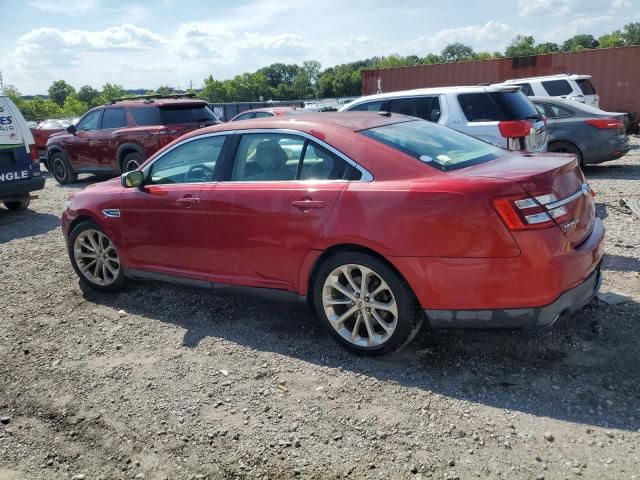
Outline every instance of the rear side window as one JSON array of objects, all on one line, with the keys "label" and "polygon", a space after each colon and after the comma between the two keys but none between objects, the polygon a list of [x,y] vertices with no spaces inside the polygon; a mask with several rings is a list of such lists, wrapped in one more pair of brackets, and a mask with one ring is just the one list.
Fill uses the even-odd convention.
[{"label": "rear side window", "polygon": [[255,113],[251,112],[249,113],[242,114],[233,119],[236,121],[241,120],[245,120],[249,119],[254,118]]},{"label": "rear side window", "polygon": [[535,106],[540,113],[548,118],[556,119],[557,118],[565,118],[573,116],[574,112],[566,108],[560,106],[547,103],[536,103]]},{"label": "rear side window", "polygon": [[170,106],[164,106],[160,107],[160,111],[163,124],[172,124],[197,123],[217,121],[217,119],[209,107],[205,105],[200,106],[190,105],[183,106],[179,105],[172,105]]},{"label": "rear side window", "polygon": [[255,112],[254,117],[255,118],[261,118],[270,117],[274,116],[274,114],[269,112]]},{"label": "rear side window", "polygon": [[126,127],[126,121],[124,109],[120,108],[109,108],[104,111],[102,122],[102,129],[109,129]]},{"label": "rear side window", "polygon": [[333,154],[321,146],[308,142],[305,151],[301,167],[299,178],[301,180],[334,180],[345,179],[350,166],[347,162]]},{"label": "rear side window", "polygon": [[452,170],[489,161],[505,155],[503,150],[490,144],[443,126],[419,120],[382,126],[362,131],[363,135],[376,140],[413,157],[438,169],[444,171]]},{"label": "rear side window", "polygon": [[381,108],[384,101],[380,100],[381,101],[375,101],[362,103],[354,106],[348,109],[348,111],[380,111]]},{"label": "rear side window", "polygon": [[590,81],[589,79],[578,79],[580,80],[576,80],[576,82],[580,88],[584,95],[595,95],[596,93],[595,87],[593,85]]},{"label": "rear side window", "polygon": [[131,107],[130,111],[134,119],[135,124],[139,126],[162,125],[159,109],[155,107]]},{"label": "rear side window", "polygon": [[542,85],[546,91],[550,96],[565,96],[570,94],[574,91],[568,81],[564,80],[551,80],[549,81],[541,81]]},{"label": "rear side window", "polygon": [[436,97],[410,97],[408,98],[400,98],[390,100],[388,109],[390,112],[402,114],[424,119],[425,120],[437,122],[440,116],[440,110],[439,99]]},{"label": "rear side window", "polygon": [[522,83],[524,84],[514,84],[521,87],[521,91],[527,96],[534,96],[533,90],[530,84],[526,83]]},{"label": "rear side window", "polygon": [[506,91],[502,92],[490,92],[462,94],[458,95],[458,100],[465,116],[469,122],[480,122],[518,120],[532,118],[538,118],[539,114],[527,97],[520,91]]}]

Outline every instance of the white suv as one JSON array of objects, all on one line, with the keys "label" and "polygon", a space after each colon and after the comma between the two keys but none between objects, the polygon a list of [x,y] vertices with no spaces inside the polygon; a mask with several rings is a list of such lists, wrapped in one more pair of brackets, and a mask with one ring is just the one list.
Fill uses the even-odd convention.
[{"label": "white suv", "polygon": [[555,75],[505,80],[504,85],[516,85],[521,87],[524,94],[528,96],[534,96],[557,97],[569,100],[577,101],[594,107],[599,109],[599,97],[591,81],[591,75],[567,74]]},{"label": "white suv", "polygon": [[515,86],[490,86],[441,87],[392,92],[367,96],[354,100],[343,107],[338,111],[385,111],[413,116],[446,126],[502,147],[512,150],[545,151],[547,144],[546,122],[526,96]]}]

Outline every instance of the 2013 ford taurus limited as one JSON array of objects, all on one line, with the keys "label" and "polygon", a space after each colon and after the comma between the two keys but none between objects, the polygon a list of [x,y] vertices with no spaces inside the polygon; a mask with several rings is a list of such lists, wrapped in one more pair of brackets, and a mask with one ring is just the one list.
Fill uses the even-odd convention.
[{"label": "2013 ford taurus limited", "polygon": [[593,196],[573,155],[561,154],[510,152],[442,126],[411,117],[387,113],[355,112],[320,114],[288,119],[266,118],[213,126],[185,135],[158,152],[136,170],[116,179],[90,186],[68,199],[62,222],[72,264],[81,281],[98,290],[116,291],[129,279],[162,279],[212,287],[230,285],[289,291],[306,298],[335,339],[352,352],[376,355],[391,353],[408,344],[425,319],[432,327],[501,328],[552,324],[561,314],[579,309],[591,299],[600,285],[599,265],[603,254],[603,224],[595,215]]}]

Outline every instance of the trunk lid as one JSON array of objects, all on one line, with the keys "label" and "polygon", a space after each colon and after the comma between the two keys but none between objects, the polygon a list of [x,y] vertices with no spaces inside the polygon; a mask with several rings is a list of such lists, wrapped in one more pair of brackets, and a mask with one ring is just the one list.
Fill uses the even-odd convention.
[{"label": "trunk lid", "polygon": [[551,153],[536,154],[513,152],[506,156],[486,163],[462,169],[458,173],[468,176],[497,178],[510,180],[516,182],[548,212],[561,213],[560,208],[566,209],[566,215],[558,216],[555,221],[572,246],[577,246],[587,238],[593,229],[595,220],[595,205],[589,188],[575,155]]}]

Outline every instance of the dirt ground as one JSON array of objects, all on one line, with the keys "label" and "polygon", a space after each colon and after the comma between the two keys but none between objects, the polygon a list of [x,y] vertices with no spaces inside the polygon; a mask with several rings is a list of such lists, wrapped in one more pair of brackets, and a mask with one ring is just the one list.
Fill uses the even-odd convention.
[{"label": "dirt ground", "polygon": [[570,318],[563,318],[549,330],[503,332],[423,331],[401,354],[383,359],[358,358],[345,353],[319,326],[304,306],[149,282],[133,284],[122,294],[102,294],[82,289],[70,265],[58,223],[65,197],[94,179],[63,189],[50,178],[29,211],[18,214],[0,210],[0,479],[210,479],[365,478],[630,479],[640,479],[640,220],[620,200],[640,193],[640,139],[634,138],[634,149],[623,159],[586,169],[586,175],[597,193],[598,211],[607,227],[603,290],[621,292],[629,299],[613,306],[597,300]]}]

